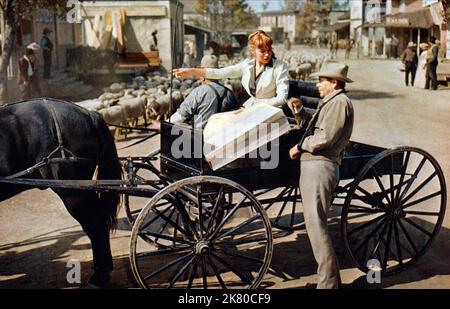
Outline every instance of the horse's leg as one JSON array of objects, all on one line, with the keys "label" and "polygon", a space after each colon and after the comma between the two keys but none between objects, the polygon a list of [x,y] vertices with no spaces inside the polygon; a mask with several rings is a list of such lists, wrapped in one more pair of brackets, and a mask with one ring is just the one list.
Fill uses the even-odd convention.
[{"label": "horse's leg", "polygon": [[80,224],[91,242],[93,255],[94,272],[89,281],[90,283],[100,287],[106,286],[110,278],[110,273],[113,268],[109,237],[109,229],[107,223],[107,215],[101,207],[100,202],[95,192],[85,192],[63,191],[57,193],[63,201],[68,211]]}]

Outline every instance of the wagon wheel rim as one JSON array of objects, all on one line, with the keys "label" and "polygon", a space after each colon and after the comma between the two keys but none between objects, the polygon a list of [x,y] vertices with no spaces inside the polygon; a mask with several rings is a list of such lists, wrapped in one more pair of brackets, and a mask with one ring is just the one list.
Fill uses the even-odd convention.
[{"label": "wagon wheel rim", "polygon": [[[445,213],[447,193],[444,175],[438,163],[430,154],[423,150],[411,147],[402,147],[384,151],[367,163],[354,182],[348,194],[342,211],[341,224],[341,230],[346,250],[355,265],[364,272],[373,271],[379,271],[384,275],[391,275],[402,271],[414,265],[427,251],[440,230]],[[369,188],[377,188],[376,192],[370,193]],[[388,173],[383,175],[382,170],[387,168]]]},{"label": "wagon wheel rim", "polygon": [[[247,190],[238,184],[223,178],[211,176],[198,176],[185,179],[172,184],[157,193],[140,213],[133,228],[130,246],[130,259],[133,273],[139,285],[143,288],[255,288],[260,285],[269,267],[273,250],[272,236],[270,222],[263,208],[255,197]],[[156,226],[144,226],[154,213],[155,206],[164,199],[178,199],[171,205],[179,219],[165,220],[171,228],[155,232]],[[166,241],[164,248],[144,239],[148,236],[162,238]],[[195,219],[187,206],[188,200],[196,202]]]},{"label": "wagon wheel rim", "polygon": [[[159,172],[155,166],[151,163],[133,162],[133,175],[137,181],[143,182],[147,181],[150,177],[150,175],[154,175],[160,179],[160,183],[151,184],[147,185],[142,185],[160,191],[166,185],[165,181],[161,180],[158,174]],[[131,228],[143,207],[135,207],[131,205],[136,203],[136,201],[130,201],[130,196],[124,192],[122,199],[123,206],[125,210],[126,218]],[[124,167],[122,171],[122,176],[123,180],[127,180],[127,173]],[[139,175],[139,172],[142,171],[146,174]]]},{"label": "wagon wheel rim", "polygon": [[304,228],[304,222],[301,210],[302,204],[300,190],[298,186],[289,186],[282,188],[265,189],[254,191],[255,195],[263,206],[268,215],[271,220],[272,227],[285,231],[290,232]]}]

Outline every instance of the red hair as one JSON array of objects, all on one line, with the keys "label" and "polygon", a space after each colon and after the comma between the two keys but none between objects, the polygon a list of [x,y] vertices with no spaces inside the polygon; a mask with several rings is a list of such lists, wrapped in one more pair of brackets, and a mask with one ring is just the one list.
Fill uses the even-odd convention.
[{"label": "red hair", "polygon": [[250,50],[271,48],[273,43],[273,39],[262,30],[258,30],[249,35],[248,40],[249,45],[251,49]]}]

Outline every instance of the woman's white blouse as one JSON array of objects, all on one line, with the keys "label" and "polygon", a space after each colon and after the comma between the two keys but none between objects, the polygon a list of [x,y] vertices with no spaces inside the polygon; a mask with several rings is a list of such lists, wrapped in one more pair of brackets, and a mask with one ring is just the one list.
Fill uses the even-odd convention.
[{"label": "woman's white blouse", "polygon": [[288,96],[289,84],[288,70],[286,64],[278,60],[274,59],[272,67],[266,66],[259,79],[256,89],[256,95],[252,96],[249,88],[250,78],[253,71],[253,67],[255,63],[255,59],[247,59],[237,64],[219,69],[205,68],[205,77],[208,79],[221,79],[230,78],[235,79],[240,78],[243,86],[250,96],[250,98],[244,103],[244,107],[249,107],[258,104],[267,104],[277,107],[281,107],[286,101]]}]

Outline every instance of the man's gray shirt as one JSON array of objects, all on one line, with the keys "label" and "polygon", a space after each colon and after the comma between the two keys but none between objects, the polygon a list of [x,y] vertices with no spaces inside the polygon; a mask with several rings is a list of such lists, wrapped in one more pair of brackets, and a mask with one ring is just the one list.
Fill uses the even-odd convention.
[{"label": "man's gray shirt", "polygon": [[[233,92],[224,86],[221,85],[214,82],[208,82],[207,84],[203,84],[192,91],[183,102],[177,111],[180,115],[183,122],[191,124],[195,122],[195,128],[204,128],[209,118],[214,114],[220,112],[229,111],[238,108],[238,102]],[[210,87],[214,87],[217,93]],[[218,93],[219,97],[216,97]]]}]

